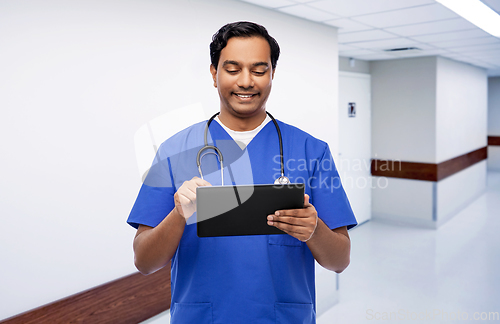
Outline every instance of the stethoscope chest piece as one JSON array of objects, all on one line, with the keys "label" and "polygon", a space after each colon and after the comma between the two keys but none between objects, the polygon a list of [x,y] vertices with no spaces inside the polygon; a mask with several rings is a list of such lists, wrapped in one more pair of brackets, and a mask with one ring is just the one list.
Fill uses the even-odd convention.
[{"label": "stethoscope chest piece", "polygon": [[290,180],[285,176],[283,175],[281,176],[275,180],[274,184],[289,184],[290,182]]}]

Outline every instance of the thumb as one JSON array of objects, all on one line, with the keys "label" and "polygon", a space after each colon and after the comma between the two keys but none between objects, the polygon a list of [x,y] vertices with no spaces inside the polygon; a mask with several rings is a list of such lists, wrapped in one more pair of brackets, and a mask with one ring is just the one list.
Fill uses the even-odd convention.
[{"label": "thumb", "polygon": [[305,194],[304,197],[304,207],[307,207],[311,205],[309,201],[309,197],[310,198],[308,194]]}]

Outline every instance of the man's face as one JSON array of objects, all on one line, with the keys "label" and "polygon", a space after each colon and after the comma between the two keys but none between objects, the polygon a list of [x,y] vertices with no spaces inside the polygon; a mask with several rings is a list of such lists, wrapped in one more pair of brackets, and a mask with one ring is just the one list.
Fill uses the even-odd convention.
[{"label": "man's face", "polygon": [[254,116],[265,111],[265,105],[271,90],[272,81],[274,74],[271,63],[270,47],[267,41],[261,37],[234,37],[229,39],[227,45],[221,52],[217,70],[212,66],[210,67],[214,82],[214,85],[218,90],[221,103],[221,112],[224,111],[238,118],[245,118]]}]

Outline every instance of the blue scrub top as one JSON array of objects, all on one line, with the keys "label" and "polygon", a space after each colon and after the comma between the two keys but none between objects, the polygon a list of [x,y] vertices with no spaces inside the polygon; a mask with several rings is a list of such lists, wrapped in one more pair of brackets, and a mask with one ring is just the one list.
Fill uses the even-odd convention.
[{"label": "blue scrub top", "polygon": [[[196,233],[196,212],[188,221],[178,248],[171,261],[171,323],[315,323],[315,265],[313,256],[306,244],[287,234],[275,235],[243,236],[199,238]],[[351,228],[357,223],[339,178],[328,145],[295,127],[278,121],[282,133],[285,174],[293,182],[305,183],[305,189],[320,218],[332,229],[344,226]],[[127,222],[135,228],[140,224],[155,227],[168,215],[175,206],[173,196],[183,182],[199,175],[196,163],[196,156],[203,143],[206,122],[200,122],[180,132],[161,144],[154,162],[142,186]],[[279,141],[274,123],[269,122],[242,151],[237,144],[217,122],[212,121],[209,131],[209,144],[214,143],[222,151],[224,160],[224,184],[271,184],[280,174]],[[209,154],[202,158],[203,177],[213,185],[221,185],[219,164],[215,155]]]}]

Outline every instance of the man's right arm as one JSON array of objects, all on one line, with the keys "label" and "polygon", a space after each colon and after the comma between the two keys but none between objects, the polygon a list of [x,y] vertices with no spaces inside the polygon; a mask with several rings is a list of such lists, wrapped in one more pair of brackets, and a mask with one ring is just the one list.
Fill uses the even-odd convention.
[{"label": "man's right arm", "polygon": [[133,244],[135,258],[134,262],[137,269],[144,275],[150,274],[162,268],[170,261],[178,246],[183,233],[186,222],[184,217],[179,214],[175,207],[164,220],[157,226],[153,228],[145,225],[139,225]]},{"label": "man's right arm", "polygon": [[183,183],[174,196],[175,206],[171,212],[154,228],[144,225],[139,225],[133,244],[135,259],[135,265],[140,272],[145,275],[155,272],[165,266],[172,258],[178,246],[184,231],[186,221],[196,210],[196,187],[201,186],[210,186],[210,183],[195,176],[194,178]]}]

